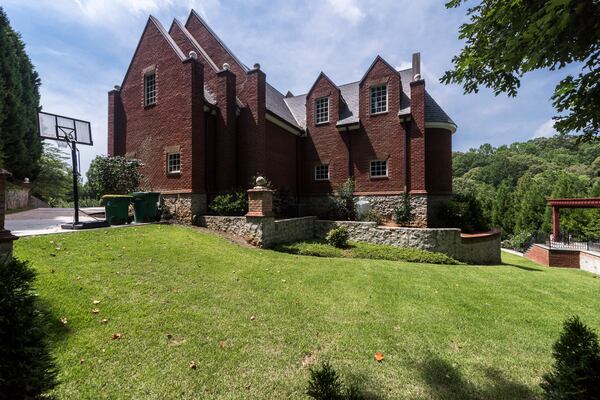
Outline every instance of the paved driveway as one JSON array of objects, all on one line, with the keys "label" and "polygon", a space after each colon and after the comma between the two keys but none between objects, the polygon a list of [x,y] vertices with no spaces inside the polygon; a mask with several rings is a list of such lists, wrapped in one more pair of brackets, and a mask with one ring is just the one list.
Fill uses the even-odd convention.
[{"label": "paved driveway", "polygon": [[[11,231],[11,233],[17,236],[24,236],[57,233],[74,232],[74,230],[63,230],[60,226],[65,223],[73,222],[74,210],[70,208],[39,208],[30,210],[6,215],[5,228]],[[80,221],[93,221],[94,218],[86,215],[85,213],[90,214],[104,213],[104,207],[81,208],[80,217]],[[100,219],[104,219],[102,215]]]}]

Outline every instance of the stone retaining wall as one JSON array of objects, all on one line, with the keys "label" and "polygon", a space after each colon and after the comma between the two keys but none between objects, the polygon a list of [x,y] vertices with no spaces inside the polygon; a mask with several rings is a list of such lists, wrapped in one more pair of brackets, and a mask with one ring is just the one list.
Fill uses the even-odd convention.
[{"label": "stone retaining wall", "polygon": [[161,203],[166,213],[171,215],[178,222],[190,224],[194,215],[206,214],[207,210],[207,197],[205,194],[193,193],[178,193],[176,194],[161,194]]},{"label": "stone retaining wall", "polygon": [[314,238],[314,222],[317,217],[307,217],[279,220],[275,220],[271,218],[241,217],[209,216],[199,216],[195,219],[194,223],[212,230],[229,233],[242,237],[248,242],[256,246],[268,248],[281,243],[286,243]]},{"label": "stone retaining wall", "polygon": [[600,253],[584,251],[581,251],[580,256],[580,267],[581,269],[595,274],[600,276]]},{"label": "stone retaining wall", "polygon": [[285,243],[316,238],[324,238],[329,230],[337,226],[344,226],[348,228],[350,235],[350,240],[401,247],[407,247],[443,253],[461,261],[476,264],[500,264],[500,235],[496,232],[491,234],[475,235],[461,235],[459,229],[445,228],[423,228],[389,227],[379,226],[374,222],[332,221],[318,220],[314,217],[307,217],[278,220],[272,218],[205,216],[198,216],[193,223],[213,230],[230,233],[241,237],[255,246],[267,248],[280,243]]}]

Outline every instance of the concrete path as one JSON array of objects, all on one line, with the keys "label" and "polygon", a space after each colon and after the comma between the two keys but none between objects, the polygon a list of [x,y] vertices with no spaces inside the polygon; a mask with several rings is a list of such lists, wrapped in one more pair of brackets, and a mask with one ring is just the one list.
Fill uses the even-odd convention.
[{"label": "concrete path", "polygon": [[[6,215],[5,228],[11,231],[11,233],[17,236],[25,236],[57,233],[76,232],[76,230],[62,230],[61,224],[68,223],[73,221],[74,211],[72,208],[39,208]],[[95,219],[85,214],[95,214],[104,213],[104,207],[92,207],[88,208],[82,208],[80,214],[80,221],[93,221]],[[104,219],[103,214],[98,219]]]}]

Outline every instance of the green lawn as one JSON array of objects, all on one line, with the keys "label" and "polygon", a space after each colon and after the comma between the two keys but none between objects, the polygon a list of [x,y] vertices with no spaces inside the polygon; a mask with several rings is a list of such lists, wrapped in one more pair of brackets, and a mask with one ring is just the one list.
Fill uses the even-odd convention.
[{"label": "green lawn", "polygon": [[[274,399],[303,398],[310,363],[328,359],[348,381],[355,382],[377,399],[523,399],[539,397],[538,381],[551,364],[551,347],[566,316],[577,313],[591,326],[600,331],[600,279],[581,271],[543,268],[515,256],[504,255],[504,266],[434,265],[372,260],[308,257],[242,247],[219,237],[178,226],[156,225],[19,239],[16,243],[15,256],[30,260],[38,272],[37,289],[53,323],[52,341],[62,381],[55,393],[62,399],[202,399]],[[384,353],[385,361],[379,364],[372,359],[376,350]],[[110,338],[115,333],[123,334],[119,340]],[[198,368],[188,368],[192,360]],[[66,316],[67,326],[59,322]]]}]

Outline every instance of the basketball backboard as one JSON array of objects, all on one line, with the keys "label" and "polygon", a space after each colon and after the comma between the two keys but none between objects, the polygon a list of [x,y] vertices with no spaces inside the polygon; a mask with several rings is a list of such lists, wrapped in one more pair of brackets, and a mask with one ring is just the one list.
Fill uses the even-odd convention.
[{"label": "basketball backboard", "polygon": [[40,138],[86,145],[93,145],[91,134],[91,126],[89,122],[44,112],[38,112],[38,119]]}]

